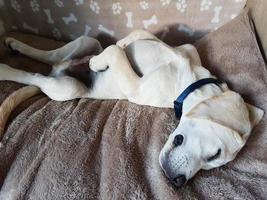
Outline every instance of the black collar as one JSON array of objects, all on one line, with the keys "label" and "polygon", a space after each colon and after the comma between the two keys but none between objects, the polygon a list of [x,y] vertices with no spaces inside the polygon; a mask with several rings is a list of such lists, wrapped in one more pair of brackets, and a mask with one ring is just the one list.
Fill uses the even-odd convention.
[{"label": "black collar", "polygon": [[213,78],[205,78],[197,81],[188,86],[177,98],[174,102],[174,110],[177,118],[180,119],[180,118],[182,114],[182,110],[183,102],[189,94],[193,92],[195,90],[207,84],[215,84],[220,87],[220,84],[223,82]]}]

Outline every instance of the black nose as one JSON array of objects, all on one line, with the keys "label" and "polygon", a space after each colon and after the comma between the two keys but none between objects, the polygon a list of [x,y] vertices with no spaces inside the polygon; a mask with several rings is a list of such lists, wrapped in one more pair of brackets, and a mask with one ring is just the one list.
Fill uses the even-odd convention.
[{"label": "black nose", "polygon": [[183,143],[183,139],[184,139],[183,135],[180,134],[175,136],[173,141],[173,145],[176,147],[182,144]]},{"label": "black nose", "polygon": [[176,187],[180,187],[186,183],[186,179],[185,175],[180,175],[178,176],[172,180],[172,182]]}]

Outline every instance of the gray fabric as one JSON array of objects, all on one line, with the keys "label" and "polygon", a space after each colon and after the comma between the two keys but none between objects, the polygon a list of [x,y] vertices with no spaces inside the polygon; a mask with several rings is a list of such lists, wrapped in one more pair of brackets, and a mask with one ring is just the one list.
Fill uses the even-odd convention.
[{"label": "gray fabric", "polygon": [[[172,186],[164,176],[158,164],[159,151],[169,135],[178,123],[172,110],[135,105],[126,101],[106,101],[85,99],[62,102],[52,101],[42,94],[23,103],[14,113],[5,133],[0,150],[0,199],[69,199],[187,199],[266,199],[267,193],[267,133],[267,119],[266,114],[260,123],[254,130],[246,145],[234,161],[222,167],[208,171],[201,171],[185,186],[179,189]],[[245,12],[232,22],[213,33],[206,36],[196,44],[204,65],[208,67],[216,76],[227,81],[232,88],[242,94],[248,102],[267,110],[267,77],[266,68],[256,42],[253,30]],[[26,69],[33,71],[40,67],[43,73],[47,73],[47,68],[20,55],[15,57],[0,50],[0,62],[10,63],[14,66],[31,66]],[[37,47],[54,48],[57,44],[44,39],[17,34],[12,35]],[[9,82],[0,82],[0,101],[22,85]]]}]

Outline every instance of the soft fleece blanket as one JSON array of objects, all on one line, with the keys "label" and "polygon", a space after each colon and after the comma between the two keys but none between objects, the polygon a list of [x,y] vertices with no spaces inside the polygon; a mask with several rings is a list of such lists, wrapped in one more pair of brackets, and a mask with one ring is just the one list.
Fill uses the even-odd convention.
[{"label": "soft fleece blanket", "polygon": [[[185,186],[178,189],[172,186],[163,174],[159,166],[158,159],[159,153],[169,134],[174,130],[178,123],[172,109],[163,109],[137,105],[124,101],[111,101],[84,99],[62,102],[53,101],[43,95],[38,95],[24,102],[12,115],[4,136],[0,144],[0,200],[7,200],[30,199],[34,200],[65,199],[69,200],[102,199],[167,199],[267,199],[267,119],[266,115],[254,130],[245,146],[236,159],[223,167],[208,171],[201,171]],[[232,22],[213,33],[201,39],[196,44],[204,65],[210,69],[212,73],[224,80],[236,91],[240,92],[248,102],[267,110],[267,76],[266,67],[258,47],[251,24],[245,12]],[[0,55],[0,61],[17,67],[36,72],[46,73],[50,70],[46,65],[33,61],[20,55],[15,56],[11,55],[1,46]],[[45,49],[51,49],[61,45],[57,42],[32,36],[12,33],[11,35],[37,47]],[[12,92],[23,85],[7,82],[0,82],[0,103]]]}]

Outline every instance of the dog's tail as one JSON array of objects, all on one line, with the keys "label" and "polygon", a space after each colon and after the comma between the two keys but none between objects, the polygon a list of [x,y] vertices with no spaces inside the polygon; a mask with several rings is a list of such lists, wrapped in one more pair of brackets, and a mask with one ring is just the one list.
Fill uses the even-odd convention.
[{"label": "dog's tail", "polygon": [[20,103],[33,96],[40,93],[41,92],[39,88],[34,86],[26,86],[19,89],[14,92],[4,100],[0,107],[0,141],[2,137],[4,132],[6,123],[11,113]]}]

